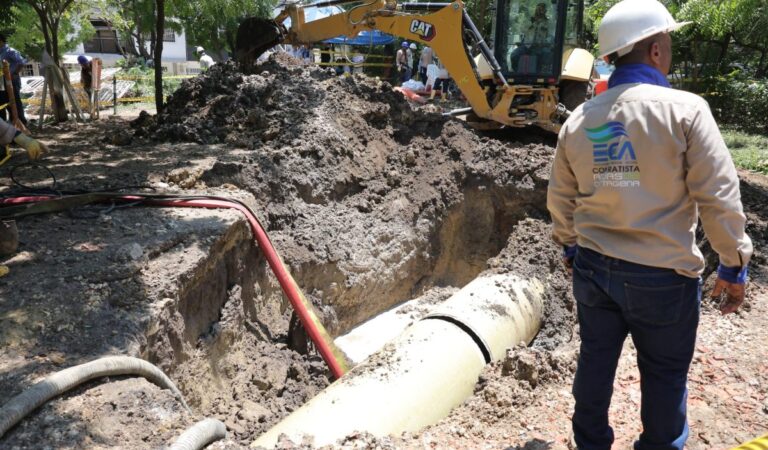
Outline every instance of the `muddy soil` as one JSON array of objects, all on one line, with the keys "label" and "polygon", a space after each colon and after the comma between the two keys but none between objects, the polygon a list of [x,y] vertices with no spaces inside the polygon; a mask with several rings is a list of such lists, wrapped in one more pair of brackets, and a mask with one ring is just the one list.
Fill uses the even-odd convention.
[{"label": "muddy soil", "polygon": [[[560,263],[560,250],[551,243],[544,197],[555,137],[533,130],[479,134],[458,121],[443,118],[435,106],[411,107],[388,83],[360,76],[338,78],[321,69],[293,65],[290,59],[270,59],[253,74],[241,74],[233,64],[216,65],[204,75],[184,82],[159,118],[143,114],[130,123],[119,118],[81,126],[48,127],[41,135],[53,150],[45,162],[58,179],[57,191],[126,187],[189,194],[212,194],[242,198],[255,210],[294,277],[334,336],[345,332],[372,316],[411,298],[440,299],[485,270],[535,276],[548,285],[545,323],[531,348],[512,350],[505,360],[488,366],[470,399],[440,423],[417,434],[386,438],[356,434],[338,445],[349,448],[566,448],[568,435],[569,387],[575,365],[578,341],[568,277]],[[19,220],[22,252],[10,261],[11,273],[0,279],[0,404],[47,373],[106,354],[138,355],[160,366],[180,387],[195,413],[186,414],[169,393],[134,377],[92,382],[42,407],[0,440],[1,448],[153,448],[168,444],[182,429],[205,416],[224,420],[230,436],[214,447],[237,448],[250,442],[329,383],[328,370],[300,333],[289,327],[291,312],[242,218],[233,212],[177,209],[119,208],[104,206]],[[766,236],[765,188],[758,177],[745,181],[745,204],[757,249],[751,304],[735,317],[719,318],[710,307],[705,309],[699,349],[692,371],[691,448],[721,448],[768,428],[767,368],[758,355],[766,343],[764,248]],[[615,417],[619,442],[628,443],[638,434],[636,378],[628,346],[617,379]],[[36,175],[21,168],[16,176],[31,185]],[[6,171],[4,194],[15,193]],[[716,389],[695,391],[695,380]],[[736,394],[718,396],[726,387]]]}]

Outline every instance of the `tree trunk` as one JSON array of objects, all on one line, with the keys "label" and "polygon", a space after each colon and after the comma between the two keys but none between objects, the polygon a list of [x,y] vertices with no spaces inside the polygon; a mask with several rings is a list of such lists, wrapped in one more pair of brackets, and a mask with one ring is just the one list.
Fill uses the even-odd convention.
[{"label": "tree trunk", "polygon": [[165,0],[156,0],[156,31],[154,53],[155,97],[158,123],[160,121],[163,105],[162,67],[163,38],[164,34],[164,29],[165,13],[164,8]]},{"label": "tree trunk", "polygon": [[725,67],[727,63],[726,58],[732,36],[733,34],[729,33],[725,35],[724,39],[721,43],[720,53],[717,61],[719,61],[718,67],[720,68]]},{"label": "tree trunk", "polygon": [[760,53],[760,59],[758,63],[758,67],[756,73],[756,78],[762,78],[766,76],[766,55],[767,51],[763,49]]},{"label": "tree trunk", "polygon": [[150,44],[149,59],[155,60],[154,59],[154,57],[156,45],[156,29],[152,29],[151,33],[150,34]]},{"label": "tree trunk", "polygon": [[[59,66],[58,51],[58,41],[57,30],[52,27],[49,16],[51,13],[45,6],[35,5],[31,5],[38,15],[44,39],[46,53],[50,55],[52,60],[51,64],[55,66],[53,70],[58,71]],[[64,100],[63,87],[56,77],[50,80],[51,103],[53,112],[56,122],[63,122],[68,120],[68,114]]]}]

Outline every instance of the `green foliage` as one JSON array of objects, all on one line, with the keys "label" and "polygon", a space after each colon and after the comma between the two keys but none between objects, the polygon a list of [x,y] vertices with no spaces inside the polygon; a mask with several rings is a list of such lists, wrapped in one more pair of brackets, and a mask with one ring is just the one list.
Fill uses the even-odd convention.
[{"label": "green foliage", "polygon": [[766,119],[768,115],[768,80],[756,80],[742,79],[736,74],[713,77],[702,80],[700,92],[708,101],[714,115],[720,122],[745,131],[768,134],[768,123]]},{"label": "green foliage", "polygon": [[278,0],[189,0],[179,7],[179,16],[186,32],[188,44],[192,46],[202,46],[214,54],[223,51],[233,52],[237,29],[241,21],[248,17],[271,17],[272,12]]},{"label": "green foliage", "polygon": [[[17,2],[11,9],[11,14],[13,15],[15,28],[12,37],[12,45],[24,55],[40,60],[45,44],[41,28],[39,16],[29,4],[22,2]],[[58,46],[60,54],[74,50],[79,44],[91,38],[95,32],[81,4],[76,4],[62,16],[58,32],[59,37]]]},{"label": "green foliage", "polygon": [[[134,66],[123,70],[118,76],[118,80],[121,76],[136,82],[135,83],[131,96],[136,97],[152,97],[155,95],[154,76],[154,69],[138,66]],[[180,87],[183,79],[179,78],[163,78],[163,94],[166,96],[171,94]]]},{"label": "green foliage", "polygon": [[731,153],[736,166],[744,169],[756,171],[764,174],[768,174],[768,135],[750,134],[739,130],[726,128],[722,130],[723,137]]},{"label": "green foliage", "polygon": [[0,0],[0,25],[0,31],[9,34],[13,30],[14,18],[11,8],[16,2],[16,0]]}]

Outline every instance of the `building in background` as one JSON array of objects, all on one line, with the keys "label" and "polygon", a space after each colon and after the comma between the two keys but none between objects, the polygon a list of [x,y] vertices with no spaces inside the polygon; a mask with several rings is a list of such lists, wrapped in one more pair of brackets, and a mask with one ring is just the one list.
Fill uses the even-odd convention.
[{"label": "building in background", "polygon": [[[63,68],[68,71],[79,71],[80,67],[77,63],[77,55],[85,54],[91,57],[101,59],[105,68],[114,67],[118,61],[123,59],[121,48],[125,45],[137,45],[131,42],[125,43],[119,39],[117,31],[113,29],[107,21],[95,18],[90,21],[96,31],[90,40],[78,45],[74,51],[65,53],[62,58]],[[185,32],[177,33],[171,30],[166,30],[164,37],[162,64],[165,72],[171,75],[177,75],[196,74],[200,72],[198,60],[188,58],[193,49],[187,45]],[[31,60],[22,70],[22,77],[36,77],[41,75],[39,62]],[[149,38],[146,45],[149,52]],[[137,48],[132,53],[138,54]]]}]

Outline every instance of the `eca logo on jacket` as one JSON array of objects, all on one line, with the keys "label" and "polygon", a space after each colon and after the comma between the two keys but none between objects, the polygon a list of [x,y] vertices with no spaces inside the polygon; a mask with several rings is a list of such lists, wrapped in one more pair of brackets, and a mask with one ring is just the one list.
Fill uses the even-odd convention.
[{"label": "eca logo on jacket", "polygon": [[623,123],[613,120],[598,127],[585,129],[587,137],[592,143],[593,169],[594,187],[634,188],[640,186],[640,173],[634,148]]}]

